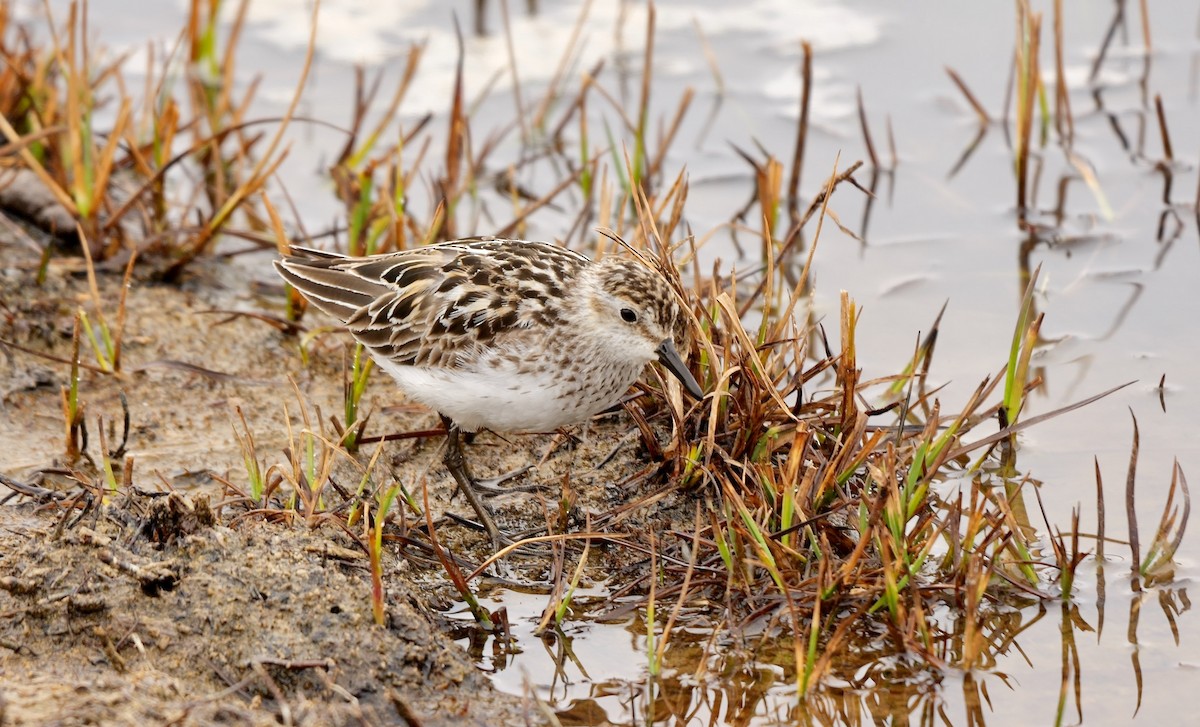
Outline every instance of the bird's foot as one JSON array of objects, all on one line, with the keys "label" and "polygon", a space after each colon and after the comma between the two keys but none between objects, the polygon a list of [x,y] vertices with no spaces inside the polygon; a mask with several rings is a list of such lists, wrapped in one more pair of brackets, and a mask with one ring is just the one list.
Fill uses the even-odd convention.
[{"label": "bird's foot", "polygon": [[[468,528],[479,531],[488,531],[493,540],[493,552],[498,552],[503,549],[520,543],[526,538],[544,534],[546,528],[540,528],[519,532],[512,532],[503,530],[497,527],[493,532],[484,524],[463,516],[448,512],[445,515],[452,520]],[[541,544],[534,543],[520,545],[512,552],[517,555],[544,557],[550,554],[550,550]]]},{"label": "bird's foot", "polygon": [[525,466],[491,478],[474,478],[473,482],[476,490],[485,497],[492,497],[519,492],[531,492],[544,490],[546,486],[536,483],[512,486],[501,486],[526,474],[534,467]]}]

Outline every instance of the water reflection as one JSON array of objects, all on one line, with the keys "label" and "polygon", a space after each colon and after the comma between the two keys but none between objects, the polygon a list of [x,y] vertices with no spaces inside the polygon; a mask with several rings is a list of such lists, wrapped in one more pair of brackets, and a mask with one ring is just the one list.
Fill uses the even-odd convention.
[{"label": "water reflection", "polygon": [[[1146,678],[1140,662],[1138,638],[1142,608],[1156,602],[1177,646],[1180,642],[1178,618],[1192,607],[1185,587],[1170,585],[1138,590],[1131,579],[1119,584],[1129,588],[1127,639],[1130,664],[1127,689],[1108,681],[1092,683],[1095,660],[1122,649],[1103,640],[1104,600],[1098,598],[1094,616],[1086,616],[1084,603],[1020,599],[984,605],[972,623],[960,607],[938,607],[936,621],[943,629],[932,635],[932,658],[907,647],[883,624],[853,631],[826,678],[802,700],[799,695],[796,653],[786,629],[775,623],[735,641],[702,628],[683,628],[672,635],[659,678],[648,678],[644,619],[637,617],[623,624],[600,624],[549,631],[539,639],[519,635],[537,616],[517,615],[513,622],[519,648],[500,647],[487,636],[472,644],[472,651],[503,681],[511,672],[523,672],[517,683],[553,708],[562,725],[866,725],[875,724],[962,725],[1015,724],[1013,713],[1033,715],[1038,724],[1106,723],[1103,712],[1110,704],[1109,691],[1134,693],[1133,712],[1141,707]],[[1045,681],[1046,703],[1025,702],[1031,679]],[[1048,621],[1057,621],[1058,651],[1043,643]],[[604,651],[618,651],[624,673],[615,676]],[[1053,659],[1058,658],[1058,680],[1043,680],[1037,675],[1050,673]],[[1103,561],[1095,561],[1098,592],[1103,593]],[[517,600],[530,608],[535,602],[523,594]],[[496,602],[506,602],[511,594],[496,594]],[[973,669],[955,666],[972,661]]]}]

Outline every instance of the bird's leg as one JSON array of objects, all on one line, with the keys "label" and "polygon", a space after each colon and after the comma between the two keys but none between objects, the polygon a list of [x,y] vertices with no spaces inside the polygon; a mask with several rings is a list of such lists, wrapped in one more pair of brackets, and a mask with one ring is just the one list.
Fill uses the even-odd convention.
[{"label": "bird's leg", "polygon": [[[537,484],[509,487],[500,487],[505,483],[521,476],[533,468],[531,464],[491,478],[476,478],[467,468],[464,455],[463,460],[464,473],[473,484],[475,491],[483,497],[492,497],[519,492],[528,492],[539,491],[545,488]],[[476,432],[460,433],[460,442],[465,441],[468,445],[473,443]],[[441,417],[448,431],[453,424],[445,417]]]},{"label": "bird's leg", "polygon": [[475,491],[475,482],[468,469],[462,447],[460,430],[447,417],[441,416],[447,432],[447,447],[443,461],[463,495],[467,498],[492,540],[494,551],[499,551],[503,546],[504,540],[489,511]]}]

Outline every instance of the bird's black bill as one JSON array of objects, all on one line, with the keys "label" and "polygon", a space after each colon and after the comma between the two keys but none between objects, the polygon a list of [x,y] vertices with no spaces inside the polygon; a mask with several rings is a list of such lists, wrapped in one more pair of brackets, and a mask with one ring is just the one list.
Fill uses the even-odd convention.
[{"label": "bird's black bill", "polygon": [[686,366],[670,339],[666,339],[659,346],[657,350],[659,360],[669,372],[677,378],[689,395],[698,400],[704,398],[704,393],[699,384]]}]

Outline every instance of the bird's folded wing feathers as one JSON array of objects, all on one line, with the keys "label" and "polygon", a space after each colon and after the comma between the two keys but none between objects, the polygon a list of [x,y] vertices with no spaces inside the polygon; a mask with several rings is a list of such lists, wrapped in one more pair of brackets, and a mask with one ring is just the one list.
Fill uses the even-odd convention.
[{"label": "bird's folded wing feathers", "polygon": [[588,259],[548,243],[516,247],[483,240],[430,246],[396,254],[366,258],[322,257],[291,257],[275,263],[281,275],[322,310],[344,322],[353,335],[375,354],[402,365],[448,367],[483,348],[496,345],[509,330],[553,323],[562,315],[562,287]]}]

